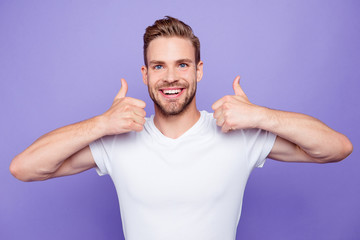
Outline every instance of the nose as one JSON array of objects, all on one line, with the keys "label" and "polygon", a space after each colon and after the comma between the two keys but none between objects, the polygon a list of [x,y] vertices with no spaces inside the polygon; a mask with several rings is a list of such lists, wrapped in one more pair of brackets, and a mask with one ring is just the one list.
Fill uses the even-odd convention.
[{"label": "nose", "polygon": [[179,80],[177,78],[177,73],[175,68],[173,67],[169,67],[167,70],[166,79],[167,81],[172,82]]}]

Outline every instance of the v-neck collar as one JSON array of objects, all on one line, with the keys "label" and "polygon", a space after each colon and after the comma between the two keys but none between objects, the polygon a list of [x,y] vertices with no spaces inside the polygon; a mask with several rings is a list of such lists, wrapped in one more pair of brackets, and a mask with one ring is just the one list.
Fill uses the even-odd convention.
[{"label": "v-neck collar", "polygon": [[172,144],[182,142],[185,138],[186,140],[187,136],[195,134],[200,130],[201,126],[204,121],[206,113],[205,111],[200,111],[200,116],[196,123],[179,137],[175,139],[168,137],[162,134],[159,129],[155,126],[154,121],[154,115],[151,116],[147,122],[148,124],[149,130],[152,132],[149,134],[154,135],[154,137],[159,141],[162,143],[167,144]]}]

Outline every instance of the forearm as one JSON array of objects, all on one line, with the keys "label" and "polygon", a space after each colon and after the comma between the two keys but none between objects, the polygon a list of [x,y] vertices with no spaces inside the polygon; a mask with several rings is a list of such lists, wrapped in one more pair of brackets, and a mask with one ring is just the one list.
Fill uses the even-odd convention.
[{"label": "forearm", "polygon": [[104,127],[100,117],[95,117],[90,119],[63,127],[55,130],[44,135],[38,139],[31,145],[13,159],[11,168],[17,169],[24,178],[28,178],[30,179],[37,176],[46,176],[56,171],[61,166],[64,161],[77,152],[85,147],[95,140],[104,136]]},{"label": "forearm", "polygon": [[122,78],[122,86],[115,98],[112,105],[105,113],[90,119],[63,127],[46,134],[38,139],[24,151],[15,157],[10,165],[10,172],[17,178],[24,181],[44,180],[50,178],[75,174],[96,166],[90,150],[87,146],[92,142],[106,135],[115,135],[133,131],[141,131],[145,122],[146,113],[144,109],[146,105],[142,100],[126,97],[127,89],[127,82]]},{"label": "forearm", "polygon": [[275,110],[265,108],[261,108],[261,119],[258,127],[271,132],[297,145],[311,157],[325,162],[330,161],[336,161],[341,160],[351,153],[352,149],[352,144],[346,136],[330,128],[319,120],[310,116],[298,113]]}]

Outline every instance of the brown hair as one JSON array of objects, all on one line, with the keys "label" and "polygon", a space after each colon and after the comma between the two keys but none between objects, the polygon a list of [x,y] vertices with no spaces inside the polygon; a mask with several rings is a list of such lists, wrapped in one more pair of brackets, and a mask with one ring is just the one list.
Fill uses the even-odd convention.
[{"label": "brown hair", "polygon": [[194,34],[191,27],[183,22],[175,18],[169,16],[165,16],[165,18],[154,21],[156,22],[152,26],[148,26],[143,37],[144,43],[143,52],[144,50],[144,62],[147,67],[147,49],[151,41],[159,37],[175,37],[173,36],[189,39],[192,43],[195,49],[195,62],[197,65],[200,60],[200,42],[198,38]]}]

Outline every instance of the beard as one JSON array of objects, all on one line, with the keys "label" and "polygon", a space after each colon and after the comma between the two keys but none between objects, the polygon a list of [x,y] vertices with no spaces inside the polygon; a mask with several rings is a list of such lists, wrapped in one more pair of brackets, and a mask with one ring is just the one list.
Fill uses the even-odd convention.
[{"label": "beard", "polygon": [[[168,117],[172,116],[179,115],[185,111],[193,100],[195,96],[197,87],[197,83],[195,80],[195,82],[190,88],[190,84],[186,82],[187,83],[178,83],[178,81],[170,83],[166,82],[159,85],[152,89],[151,89],[149,85],[148,90],[149,94],[154,103],[160,111],[163,116]],[[168,87],[178,87],[185,88],[186,90],[186,95],[184,99],[167,99],[165,103],[163,102],[157,97],[159,93],[159,89],[162,88],[166,88]]]}]

